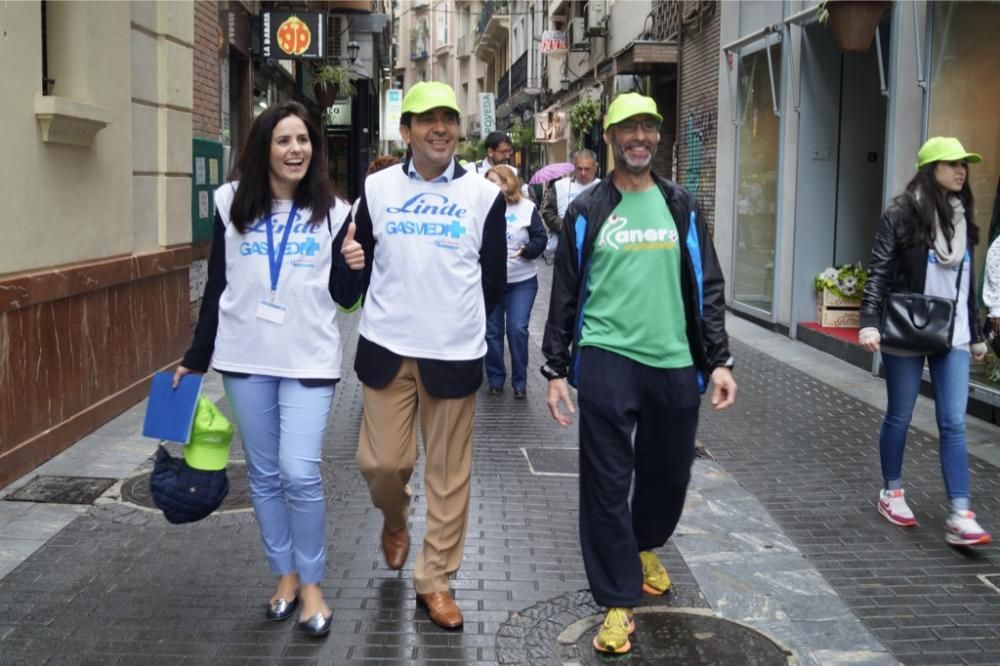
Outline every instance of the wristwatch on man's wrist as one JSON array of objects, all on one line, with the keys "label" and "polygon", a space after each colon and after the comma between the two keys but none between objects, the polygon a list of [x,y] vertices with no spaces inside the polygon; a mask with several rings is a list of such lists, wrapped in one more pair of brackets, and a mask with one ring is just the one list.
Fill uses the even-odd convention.
[{"label": "wristwatch on man's wrist", "polygon": [[560,379],[565,377],[565,373],[556,371],[546,364],[540,367],[540,371],[543,376],[548,380]]}]

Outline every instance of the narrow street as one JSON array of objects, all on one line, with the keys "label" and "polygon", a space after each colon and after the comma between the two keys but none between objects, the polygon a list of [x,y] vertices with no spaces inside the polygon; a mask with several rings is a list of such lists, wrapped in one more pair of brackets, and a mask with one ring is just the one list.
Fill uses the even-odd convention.
[{"label": "narrow street", "polygon": [[[372,507],[353,459],[361,408],[360,385],[350,371],[338,387],[324,461],[327,487],[329,563],[325,587],[334,615],[333,631],[325,641],[313,642],[295,633],[292,623],[276,624],[264,620],[264,603],[272,590],[253,516],[246,508],[223,511],[190,526],[171,526],[158,513],[119,498],[142,495],[141,484],[115,484],[90,507],[0,500],[0,664],[394,663],[599,663],[587,646],[600,611],[589,597],[577,540],[575,428],[560,429],[547,414],[541,380],[530,377],[528,401],[480,393],[477,420],[473,497],[464,564],[452,585],[467,620],[461,633],[439,631],[416,606],[410,580],[413,557],[401,574],[385,569],[378,544],[381,515]],[[908,486],[920,526],[909,531],[891,526],[876,514],[874,500],[879,481],[876,439],[882,381],[791,340],[730,317],[740,392],[736,408],[716,414],[705,404],[699,438],[708,455],[698,460],[682,526],[662,554],[674,581],[674,592],[642,608],[632,663],[655,663],[672,649],[655,636],[663,611],[694,608],[760,630],[804,664],[955,664],[1000,662],[1000,559],[994,546],[971,552],[950,549],[943,540],[945,509],[930,402],[921,397],[907,459]],[[142,403],[4,491],[13,495],[35,475],[113,476],[127,478],[149,470],[155,443],[140,436]],[[994,463],[998,429],[973,421],[969,429],[974,503],[988,527],[1000,513],[1000,477]],[[532,318],[532,366],[538,365],[551,268],[540,266],[542,284]],[[422,467],[414,475],[413,538],[417,544],[423,530]],[[345,317],[346,367],[352,367],[357,315]],[[247,505],[237,465],[230,503]],[[206,390],[225,407],[218,378],[211,377]]]}]

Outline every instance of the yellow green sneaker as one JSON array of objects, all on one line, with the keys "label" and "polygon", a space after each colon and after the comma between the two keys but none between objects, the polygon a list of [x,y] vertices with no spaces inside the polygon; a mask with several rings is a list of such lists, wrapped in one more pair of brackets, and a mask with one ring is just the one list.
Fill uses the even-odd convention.
[{"label": "yellow green sneaker", "polygon": [[671,588],[671,582],[668,573],[659,560],[655,552],[650,550],[640,552],[644,580],[643,585],[643,590],[650,595],[658,596],[663,594]]},{"label": "yellow green sneaker", "polygon": [[607,612],[601,628],[593,639],[592,645],[595,650],[603,653],[616,654],[623,654],[629,652],[632,646],[629,637],[635,631],[635,627],[632,610],[624,608],[610,608]]}]

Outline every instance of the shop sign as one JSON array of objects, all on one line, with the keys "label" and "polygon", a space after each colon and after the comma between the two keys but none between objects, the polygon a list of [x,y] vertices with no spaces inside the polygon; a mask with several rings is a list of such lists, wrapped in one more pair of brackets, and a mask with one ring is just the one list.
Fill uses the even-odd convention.
[{"label": "shop sign", "polygon": [[568,47],[567,33],[563,31],[547,30],[542,33],[540,52],[543,54],[554,54],[567,52]]},{"label": "shop sign", "polygon": [[386,141],[398,141],[402,140],[399,130],[403,92],[401,89],[388,89],[386,92],[386,99],[384,107],[382,139]]},{"label": "shop sign", "polygon": [[535,141],[540,142],[554,142],[566,140],[568,138],[566,133],[567,125],[565,112],[557,109],[552,109],[534,114],[534,133]]},{"label": "shop sign", "polygon": [[264,12],[262,16],[262,54],[264,58],[285,59],[316,59],[325,57],[325,35],[326,18],[323,12]]},{"label": "shop sign", "polygon": [[480,136],[484,138],[496,129],[495,97],[493,93],[479,93]]}]

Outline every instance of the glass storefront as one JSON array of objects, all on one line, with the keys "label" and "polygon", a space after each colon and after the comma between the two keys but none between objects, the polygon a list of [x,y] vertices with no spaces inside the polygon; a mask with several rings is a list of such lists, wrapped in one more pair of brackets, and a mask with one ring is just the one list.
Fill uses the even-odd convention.
[{"label": "glass storefront", "polygon": [[776,230],[779,117],[774,113],[771,86],[772,74],[775,87],[774,94],[780,98],[781,64],[781,43],[770,45],[770,63],[767,48],[740,57],[738,97],[739,129],[736,199],[736,242],[733,277],[734,301],[768,313],[772,311]]},{"label": "glass storefront", "polygon": [[[931,9],[932,43],[928,58],[930,80],[927,136],[953,136],[959,138],[967,150],[981,154],[984,162],[970,166],[969,181],[975,201],[975,221],[980,230],[980,243],[976,250],[977,275],[981,276],[989,241],[1000,235],[1000,208],[997,201],[1000,184],[1000,55],[1000,42],[996,38],[997,28],[1000,24],[1000,3],[986,2],[935,2]],[[994,385],[1000,385],[1000,363],[991,358],[987,364],[973,369],[974,378],[987,379],[991,374]]]}]

